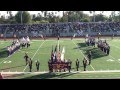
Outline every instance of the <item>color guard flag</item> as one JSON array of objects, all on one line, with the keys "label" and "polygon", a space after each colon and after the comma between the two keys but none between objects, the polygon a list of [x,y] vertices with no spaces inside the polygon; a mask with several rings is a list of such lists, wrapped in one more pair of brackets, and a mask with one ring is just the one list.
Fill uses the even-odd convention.
[{"label": "color guard flag", "polygon": [[41,35],[40,35],[42,39],[43,37],[42,33]]},{"label": "color guard flag", "polygon": [[52,48],[51,55],[51,59],[52,61],[54,56],[53,49],[53,45]]},{"label": "color guard flag", "polygon": [[64,56],[65,52],[65,48],[64,46],[61,54],[61,61],[64,61]]}]

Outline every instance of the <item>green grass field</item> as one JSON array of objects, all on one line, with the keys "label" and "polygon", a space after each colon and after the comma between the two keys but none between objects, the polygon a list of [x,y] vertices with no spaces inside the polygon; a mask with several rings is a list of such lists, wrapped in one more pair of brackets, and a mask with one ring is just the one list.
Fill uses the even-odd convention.
[{"label": "green grass field", "polygon": [[[120,39],[118,38],[112,40],[109,38],[107,38],[107,41],[110,45],[110,54],[111,55],[107,56],[96,47],[94,48],[90,46],[88,48],[84,43],[85,39],[76,39],[72,40],[68,39],[61,39],[59,40],[60,48],[61,52],[62,50],[62,48],[65,47],[65,58],[68,59],[70,58],[72,62],[72,71],[76,71],[75,64],[76,59],[78,58],[80,61],[80,72],[85,72],[83,69],[82,61],[84,56],[85,56],[87,50],[92,50],[93,53],[92,62],[90,66],[88,64],[87,69],[87,71],[107,71],[120,70]],[[39,60],[40,64],[40,72],[48,71],[48,61],[50,57],[52,48],[52,44],[55,47],[58,43],[58,41],[54,39],[55,40],[50,39],[52,40],[31,40],[31,46],[27,49],[28,48],[21,49],[9,57],[6,57],[6,55],[1,55],[0,60],[0,72],[29,72],[29,67],[25,65],[25,61],[23,57],[24,57],[25,52],[27,52],[29,57],[31,57],[33,61],[33,67],[32,72],[36,72],[36,68],[35,63],[36,60]],[[87,78],[116,78],[120,77],[120,73],[118,72],[115,73],[111,72],[102,72],[100,73],[65,73],[51,74],[53,75],[46,73],[48,74],[30,75],[24,75],[19,77],[19,76],[16,78],[38,78],[39,75],[39,78],[60,78],[71,79]],[[0,52],[2,52],[3,48],[11,44],[11,41],[0,41]]]}]

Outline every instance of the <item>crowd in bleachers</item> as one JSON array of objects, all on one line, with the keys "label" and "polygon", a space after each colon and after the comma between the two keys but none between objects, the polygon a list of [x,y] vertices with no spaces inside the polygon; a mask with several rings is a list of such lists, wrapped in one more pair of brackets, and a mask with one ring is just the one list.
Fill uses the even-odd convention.
[{"label": "crowd in bleachers", "polygon": [[69,22],[67,23],[55,23],[39,24],[1,24],[0,27],[0,33],[3,34],[6,32],[7,33],[9,32],[14,34],[15,33],[19,33],[21,34],[26,32],[29,33],[37,33],[41,31],[44,33],[46,33],[47,30],[50,33],[52,33],[52,35],[57,35],[61,32],[62,34],[62,32],[66,33],[70,32],[74,32],[78,30],[82,30],[84,32],[88,32],[89,29],[92,32],[108,32],[112,31],[115,32],[120,31],[120,22]]}]

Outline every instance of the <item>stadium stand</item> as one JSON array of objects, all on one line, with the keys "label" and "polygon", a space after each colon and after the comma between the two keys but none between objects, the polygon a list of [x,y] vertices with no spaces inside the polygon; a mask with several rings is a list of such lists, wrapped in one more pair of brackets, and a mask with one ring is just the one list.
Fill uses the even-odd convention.
[{"label": "stadium stand", "polygon": [[57,35],[64,36],[70,36],[74,34],[75,33],[77,33],[77,36],[81,36],[86,35],[87,32],[90,35],[97,35],[97,33],[101,33],[103,35],[112,35],[114,33],[116,35],[120,35],[120,22],[70,22],[66,23],[56,23],[40,24],[1,24],[0,27],[0,34],[4,36],[5,37],[14,37],[15,34],[18,37],[30,36],[31,37],[38,37],[42,34],[44,34],[46,36],[59,36]]}]

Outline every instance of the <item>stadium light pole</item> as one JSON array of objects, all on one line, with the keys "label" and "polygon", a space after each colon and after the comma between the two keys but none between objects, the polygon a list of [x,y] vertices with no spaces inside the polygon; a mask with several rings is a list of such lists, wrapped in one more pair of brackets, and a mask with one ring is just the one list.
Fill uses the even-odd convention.
[{"label": "stadium light pole", "polygon": [[95,11],[93,11],[94,23],[95,21]]},{"label": "stadium light pole", "polygon": [[21,25],[22,23],[22,17],[23,11],[21,11]]}]

